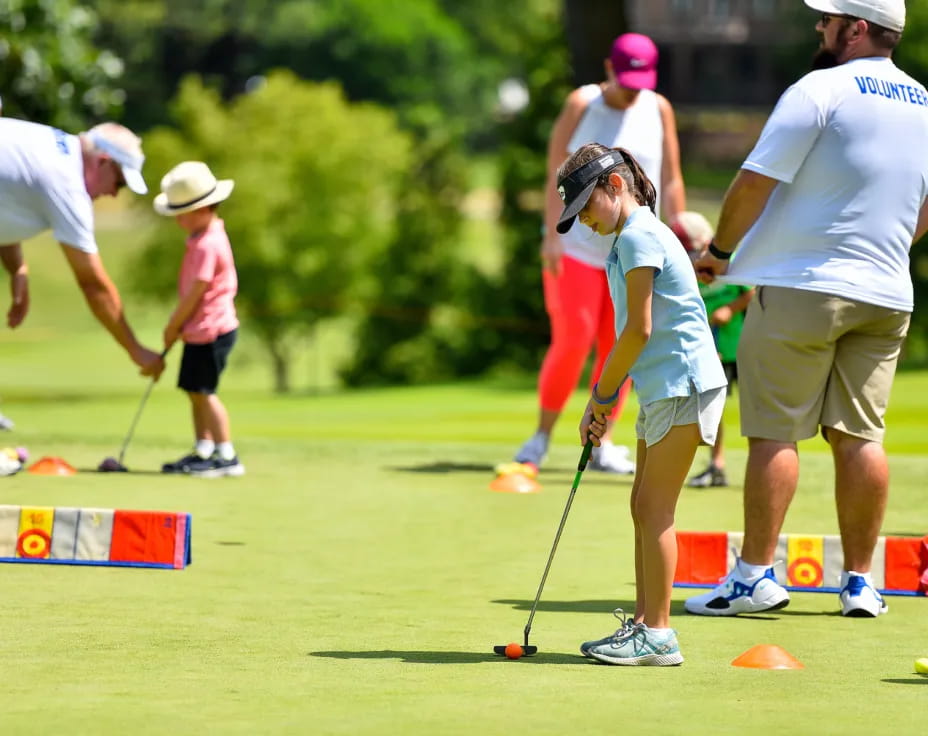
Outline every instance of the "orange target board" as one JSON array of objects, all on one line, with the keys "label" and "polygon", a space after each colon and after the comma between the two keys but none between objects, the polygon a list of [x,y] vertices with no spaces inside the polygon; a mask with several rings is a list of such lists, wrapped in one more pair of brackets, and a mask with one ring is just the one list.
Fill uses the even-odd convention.
[{"label": "orange target board", "polygon": [[46,507],[39,507],[33,508],[23,507],[20,514],[19,532],[17,537],[16,552],[17,557],[36,559],[49,559],[51,550],[51,539],[54,517],[54,508]]},{"label": "orange target board", "polygon": [[821,535],[817,537],[790,535],[787,541],[787,575],[789,584],[804,587],[822,587],[824,580],[824,541]]}]

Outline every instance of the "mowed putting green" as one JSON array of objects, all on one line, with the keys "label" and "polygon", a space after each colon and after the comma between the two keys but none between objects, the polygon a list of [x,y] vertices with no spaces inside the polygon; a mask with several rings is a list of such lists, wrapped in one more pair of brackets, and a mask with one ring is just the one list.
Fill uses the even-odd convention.
[{"label": "mowed putting green", "polygon": [[[567,420],[536,496],[501,495],[487,490],[493,463],[508,456],[531,414],[532,393],[477,385],[281,399],[234,391],[227,396],[248,475],[241,479],[202,480],[166,477],[150,472],[178,451],[187,412],[181,398],[167,384],[155,390],[126,459],[133,473],[52,478],[24,474],[0,480],[4,503],[182,510],[193,515],[193,565],[184,571],[0,565],[5,610],[2,655],[6,679],[0,733],[29,733],[54,728],[70,733],[509,733],[514,728],[542,733],[609,732],[627,725],[651,733],[743,733],[745,720],[794,733],[880,732],[918,725],[925,716],[928,679],[913,673],[913,660],[928,653],[928,599],[891,598],[889,615],[873,621],[837,617],[835,595],[796,594],[789,609],[734,621],[675,616],[686,663],[674,669],[621,669],[591,664],[577,653],[578,643],[616,628],[611,609],[633,606],[631,527],[627,511],[628,479],[584,475],[532,629],[538,656],[513,662],[493,655],[492,646],[519,639],[570,487],[577,452]],[[87,469],[112,452],[136,405],[132,394],[21,399],[9,388],[6,405],[24,428],[9,438]],[[787,528],[801,533],[834,531],[828,456],[812,441],[806,450],[801,488]],[[923,490],[928,460],[923,454],[894,454],[894,485],[886,531],[925,534],[928,522]],[[680,529],[740,528],[740,490],[685,491],[679,510]],[[806,665],[803,671],[777,672],[736,669],[728,662],[759,642],[778,644]],[[925,396],[928,382],[924,376],[902,375],[900,395]],[[744,466],[740,441],[731,452],[734,475]],[[680,613],[685,591],[676,592],[674,611]]]},{"label": "mowed putting green", "polygon": [[[535,403],[530,380],[285,397],[270,396],[257,358],[240,353],[233,362],[224,394],[247,475],[239,479],[203,480],[160,476],[157,467],[187,450],[189,420],[186,399],[172,388],[178,360],[152,394],[125,458],[130,474],[81,473],[60,479],[24,474],[0,479],[2,504],[188,510],[193,518],[193,565],[182,571],[0,564],[4,616],[0,650],[4,679],[0,734],[455,734],[685,733],[896,734],[923,728],[928,706],[928,677],[914,674],[913,661],[928,654],[928,600],[894,596],[888,615],[875,620],[842,619],[833,594],[798,594],[784,611],[729,621],[683,615],[684,590],[675,591],[674,618],[686,662],[678,668],[617,668],[591,664],[576,650],[581,641],[614,631],[613,607],[633,608],[632,529],[626,506],[631,479],[584,474],[532,628],[538,655],[514,661],[492,655],[493,645],[519,641],[580,455],[574,432],[583,397],[577,393],[560,427],[537,495],[490,493],[493,464],[507,459],[532,427]],[[65,331],[38,304],[35,324],[2,336],[1,409],[18,421],[15,433],[0,435],[0,444],[26,444],[35,457],[57,454],[84,472],[117,451],[144,389],[116,348],[83,321],[79,296],[72,287]],[[928,534],[924,479],[928,476],[928,374],[900,374],[889,421],[893,485],[884,533]],[[835,533],[830,458],[820,439],[804,443],[801,487],[786,522],[788,532]],[[680,529],[741,529],[741,488],[684,491],[677,516]],[[756,644],[777,644],[804,664],[804,670],[772,671],[734,668],[730,661]],[[731,478],[740,479],[746,457],[733,404],[728,415]],[[161,314],[142,314],[148,334],[159,335]],[[621,421],[619,439],[630,440],[634,406]]]}]

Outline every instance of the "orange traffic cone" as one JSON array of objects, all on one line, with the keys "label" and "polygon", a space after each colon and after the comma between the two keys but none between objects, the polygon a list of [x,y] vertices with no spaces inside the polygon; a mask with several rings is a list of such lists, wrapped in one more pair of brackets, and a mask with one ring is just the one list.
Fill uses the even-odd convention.
[{"label": "orange traffic cone", "polygon": [[77,473],[76,469],[61,458],[51,456],[44,456],[29,467],[26,472],[35,474],[68,476]]},{"label": "orange traffic cone", "polygon": [[540,484],[533,479],[522,473],[511,473],[499,476],[492,481],[489,486],[490,490],[496,492],[526,494],[539,492],[541,488]]},{"label": "orange traffic cone", "polygon": [[738,667],[762,669],[804,669],[804,665],[784,649],[776,645],[766,644],[759,644],[749,649],[734,659],[731,664]]}]

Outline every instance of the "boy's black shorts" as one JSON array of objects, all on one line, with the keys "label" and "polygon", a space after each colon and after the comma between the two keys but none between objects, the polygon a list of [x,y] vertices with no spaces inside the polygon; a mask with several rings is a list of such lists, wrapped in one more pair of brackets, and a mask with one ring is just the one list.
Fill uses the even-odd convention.
[{"label": "boy's black shorts", "polygon": [[237,339],[237,329],[217,337],[214,342],[203,344],[185,344],[177,384],[180,389],[190,393],[214,394],[218,387],[220,376],[226,365],[227,359]]}]

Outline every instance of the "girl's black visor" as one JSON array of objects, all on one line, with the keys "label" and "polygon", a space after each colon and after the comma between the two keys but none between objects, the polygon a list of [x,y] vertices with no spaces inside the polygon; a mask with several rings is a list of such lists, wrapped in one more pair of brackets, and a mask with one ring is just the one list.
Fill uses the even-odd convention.
[{"label": "girl's black visor", "polygon": [[564,234],[570,230],[577,215],[586,205],[602,174],[624,162],[619,151],[610,151],[596,159],[583,165],[569,174],[558,182],[558,193],[565,205],[556,227],[558,233]]}]

